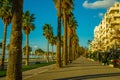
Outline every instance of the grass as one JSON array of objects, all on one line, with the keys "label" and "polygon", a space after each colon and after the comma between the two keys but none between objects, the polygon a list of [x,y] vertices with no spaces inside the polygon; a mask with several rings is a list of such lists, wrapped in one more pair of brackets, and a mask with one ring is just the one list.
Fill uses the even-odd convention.
[{"label": "grass", "polygon": [[50,62],[48,63],[44,63],[38,64],[34,64],[27,66],[23,66],[22,70],[25,71],[33,69],[40,67],[46,66],[56,63],[54,62]]},{"label": "grass", "polygon": [[[25,71],[33,69],[40,67],[47,66],[53,64],[55,64],[55,62],[48,62],[50,63],[46,63],[34,64],[28,66],[24,66],[22,67],[22,71]],[[6,76],[6,70],[2,70],[4,71],[0,71],[0,77],[2,77]]]},{"label": "grass", "polygon": [[0,77],[6,76],[6,70],[2,70],[1,72],[0,70]]}]

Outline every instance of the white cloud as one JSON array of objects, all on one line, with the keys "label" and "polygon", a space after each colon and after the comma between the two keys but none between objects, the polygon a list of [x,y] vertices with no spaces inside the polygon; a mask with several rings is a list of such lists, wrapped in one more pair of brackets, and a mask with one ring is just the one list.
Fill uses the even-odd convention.
[{"label": "white cloud", "polygon": [[39,47],[35,45],[36,46],[33,46],[35,49]]},{"label": "white cloud", "polygon": [[98,13],[98,14],[93,16],[93,18],[99,18],[97,17],[102,18],[103,18],[104,14],[105,13],[100,13],[102,12]]},{"label": "white cloud", "polygon": [[103,17],[104,15],[104,13],[99,13],[98,15],[99,17]]},{"label": "white cloud", "polygon": [[93,18],[96,18],[98,16],[93,16]]},{"label": "white cloud", "polygon": [[113,5],[116,1],[117,0],[98,0],[92,3],[88,2],[88,0],[85,0],[83,4],[83,7],[93,9],[104,8],[108,8]]}]

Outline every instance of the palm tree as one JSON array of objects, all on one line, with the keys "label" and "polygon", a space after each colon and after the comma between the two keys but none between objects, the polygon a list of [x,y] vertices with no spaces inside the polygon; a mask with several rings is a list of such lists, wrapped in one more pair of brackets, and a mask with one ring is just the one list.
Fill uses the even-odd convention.
[{"label": "palm tree", "polygon": [[57,30],[58,28],[57,33],[57,43],[56,56],[56,67],[59,68],[62,66],[61,59],[61,4],[62,0],[53,0],[55,4],[56,8],[58,11],[58,26]]},{"label": "palm tree", "polygon": [[88,45],[88,49],[90,46],[92,41],[90,40],[89,39],[87,43]]},{"label": "palm tree", "polygon": [[73,49],[72,52],[72,60],[75,60],[76,51],[77,49],[77,45],[79,41],[78,36],[75,32],[72,39],[72,46],[73,44],[72,49]]},{"label": "palm tree", "polygon": [[73,34],[77,31],[75,31],[78,25],[76,20],[75,19],[75,18],[72,13],[70,13],[70,17],[67,19],[69,19],[68,24],[69,22],[68,31],[68,55],[69,59],[68,59],[70,62],[71,64],[72,58],[72,37],[75,35]]},{"label": "palm tree", "polygon": [[[23,54],[27,53],[26,52],[26,46],[24,46],[23,49]],[[28,51],[29,53],[33,50],[32,49],[29,45],[28,47]]]},{"label": "palm tree", "polygon": [[42,56],[44,52],[42,49],[39,48],[35,50],[35,55],[39,55]]},{"label": "palm tree", "polygon": [[24,14],[23,12],[23,18],[22,27],[24,31],[24,32],[26,35],[26,66],[30,65],[29,64],[29,52],[28,48],[29,44],[29,36],[30,32],[34,30],[35,27],[34,22],[33,24],[35,17],[34,19],[34,14],[30,14],[29,10],[28,12],[27,10]]},{"label": "palm tree", "polygon": [[41,49],[39,48],[35,50],[35,54],[40,54],[45,52]]},{"label": "palm tree", "polygon": [[52,36],[50,39],[50,41],[52,48],[52,61],[54,57],[53,45],[54,46],[55,45],[57,41],[57,37],[56,36]]},{"label": "palm tree", "polygon": [[1,66],[1,70],[5,69],[4,68],[4,62],[5,54],[5,50],[6,46],[5,48],[6,44],[6,40],[7,26],[11,23],[12,15],[12,5],[10,0],[3,0],[1,1],[0,2],[0,17],[1,17],[4,24],[4,32],[2,46],[2,60],[0,66]]},{"label": "palm tree", "polygon": [[68,61],[67,62],[68,58],[67,55],[68,57],[67,46],[67,25],[68,27],[67,23],[68,23],[67,19],[67,15],[72,11],[73,7],[73,0],[63,0],[62,2],[62,6],[63,12],[62,11],[63,15],[64,29],[64,52],[63,61],[63,65],[67,65]]},{"label": "palm tree", "polygon": [[47,56],[46,61],[49,62],[49,41],[50,39],[53,35],[52,26],[49,24],[45,24],[43,27],[43,34],[46,38],[48,42],[47,45],[47,51],[46,58]]},{"label": "palm tree", "polygon": [[7,44],[6,48],[9,52],[10,48],[10,44]]},{"label": "palm tree", "polygon": [[22,80],[22,29],[21,31],[22,27],[21,29],[22,25],[22,21],[23,5],[23,0],[12,0],[12,4],[13,10],[12,9],[13,14],[12,21],[12,30],[10,38],[10,48],[9,55],[8,59],[7,72],[6,80]]},{"label": "palm tree", "polygon": [[64,44],[63,38],[63,34],[61,37],[61,52],[62,50],[61,55],[61,59],[63,62],[63,55],[64,57],[63,53],[64,55],[64,51],[63,42]]}]

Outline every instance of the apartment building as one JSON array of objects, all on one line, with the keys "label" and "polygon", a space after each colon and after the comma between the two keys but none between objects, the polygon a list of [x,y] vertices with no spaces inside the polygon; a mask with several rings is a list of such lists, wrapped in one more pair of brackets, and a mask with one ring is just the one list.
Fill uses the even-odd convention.
[{"label": "apartment building", "polygon": [[94,38],[92,42],[91,41],[90,49],[93,53],[95,51],[99,51],[99,50],[103,52],[110,51],[112,49],[119,49],[120,47],[120,3],[118,2],[116,2],[113,6],[108,9],[106,13],[105,13],[103,18],[99,25],[95,27],[94,32]]}]

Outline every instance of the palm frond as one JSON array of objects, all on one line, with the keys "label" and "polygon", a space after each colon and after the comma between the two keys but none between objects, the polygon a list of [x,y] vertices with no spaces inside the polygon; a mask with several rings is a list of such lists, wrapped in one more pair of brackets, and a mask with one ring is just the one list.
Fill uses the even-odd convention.
[{"label": "palm frond", "polygon": [[26,34],[28,34],[35,29],[35,27],[34,22],[33,24],[35,17],[34,19],[34,14],[30,14],[30,13],[27,9],[27,11],[23,13],[22,18],[23,16],[22,22],[22,26],[25,33]]},{"label": "palm frond", "polygon": [[53,34],[52,26],[49,24],[45,24],[43,27],[43,34],[48,40]]},{"label": "palm frond", "polygon": [[7,25],[10,24],[12,17],[12,1],[10,0],[0,0],[0,16],[2,19],[2,21],[5,22],[3,23]]}]

